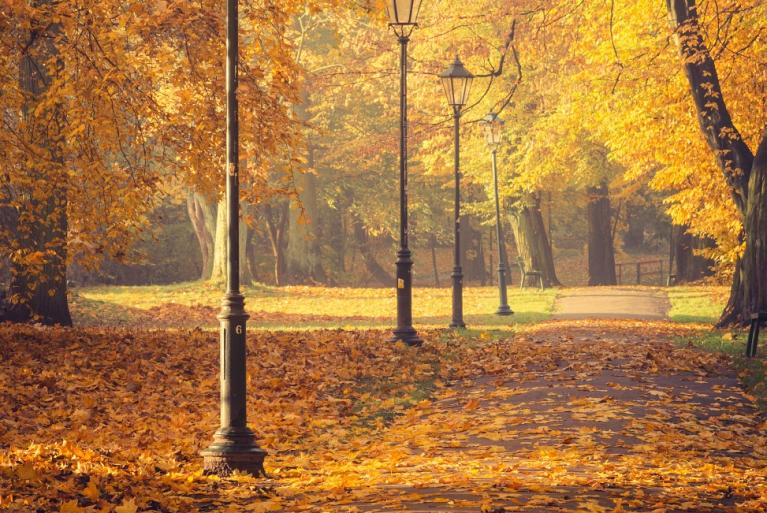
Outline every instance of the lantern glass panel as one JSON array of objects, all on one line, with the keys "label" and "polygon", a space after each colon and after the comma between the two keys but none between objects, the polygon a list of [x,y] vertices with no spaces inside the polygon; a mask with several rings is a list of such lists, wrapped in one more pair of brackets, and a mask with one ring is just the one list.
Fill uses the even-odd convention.
[{"label": "lantern glass panel", "polygon": [[491,147],[495,147],[499,146],[502,140],[504,121],[494,113],[491,113],[485,117],[481,123],[484,130],[487,144]]},{"label": "lantern glass panel", "polygon": [[422,0],[388,0],[386,7],[388,14],[390,23],[396,25],[411,25],[416,24],[421,5]]},{"label": "lantern glass panel", "polygon": [[441,80],[446,97],[450,105],[454,105],[455,92],[453,78],[451,77],[442,77]]}]

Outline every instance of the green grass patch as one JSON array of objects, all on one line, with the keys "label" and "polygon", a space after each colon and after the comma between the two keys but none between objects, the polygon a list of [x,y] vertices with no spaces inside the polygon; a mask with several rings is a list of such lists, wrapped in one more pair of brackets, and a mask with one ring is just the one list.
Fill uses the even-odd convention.
[{"label": "green grass patch", "polygon": [[671,308],[669,312],[669,319],[675,322],[690,323],[715,323],[719,318],[726,304],[729,290],[727,287],[715,286],[680,286],[667,289]]}]

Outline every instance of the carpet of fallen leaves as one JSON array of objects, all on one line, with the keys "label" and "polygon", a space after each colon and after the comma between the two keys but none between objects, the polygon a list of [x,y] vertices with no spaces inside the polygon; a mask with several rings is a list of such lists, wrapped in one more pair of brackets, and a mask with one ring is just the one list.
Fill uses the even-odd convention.
[{"label": "carpet of fallen leaves", "polygon": [[201,331],[141,331],[125,329],[70,329],[0,326],[0,510],[57,513],[382,511],[549,512],[763,512],[767,510],[767,426],[739,384],[727,357],[675,345],[672,339],[700,328],[663,323],[605,322],[544,323],[514,334],[483,333],[471,338],[447,332],[426,332],[427,342],[420,350],[387,343],[383,332],[254,333],[249,336],[249,412],[264,448],[269,451],[266,480],[237,475],[225,479],[202,475],[199,450],[206,446],[217,425],[217,335]]}]

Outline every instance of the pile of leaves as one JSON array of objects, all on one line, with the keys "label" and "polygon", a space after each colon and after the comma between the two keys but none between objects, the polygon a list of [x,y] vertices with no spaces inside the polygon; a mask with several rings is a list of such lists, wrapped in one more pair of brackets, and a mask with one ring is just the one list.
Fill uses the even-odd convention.
[{"label": "pile of leaves", "polygon": [[200,331],[151,331],[0,326],[0,510],[62,513],[380,511],[575,511],[582,512],[763,511],[767,504],[767,444],[758,413],[738,387],[728,357],[673,345],[673,337],[696,329],[661,323],[574,322],[537,325],[517,334],[481,333],[470,337],[448,332],[428,332],[423,348],[387,343],[385,332],[250,333],[248,403],[251,422],[268,454],[266,480],[238,474],[225,478],[203,475],[199,451],[208,445],[218,422],[217,335]]}]

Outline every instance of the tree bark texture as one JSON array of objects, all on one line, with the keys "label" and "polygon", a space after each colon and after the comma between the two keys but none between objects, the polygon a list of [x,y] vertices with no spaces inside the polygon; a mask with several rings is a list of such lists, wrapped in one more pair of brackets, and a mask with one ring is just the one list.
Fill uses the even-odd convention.
[{"label": "tree bark texture", "polygon": [[603,182],[596,186],[588,187],[587,191],[588,197],[587,212],[589,237],[588,242],[588,262],[589,286],[617,285],[614,246],[612,228],[612,212],[607,183]]},{"label": "tree bark texture", "polygon": [[547,236],[544,220],[540,207],[540,195],[537,193],[532,195],[515,210],[510,217],[510,221],[516,241],[519,254],[524,260],[525,266],[528,271],[534,270],[542,273],[545,287],[562,286],[556,275],[552,249]]},{"label": "tree bark texture", "polygon": [[215,249],[216,215],[215,204],[210,201],[202,195],[190,191],[187,196],[187,211],[195,233],[200,249],[202,260],[202,266],[200,279],[205,280],[210,278],[212,272]]}]

